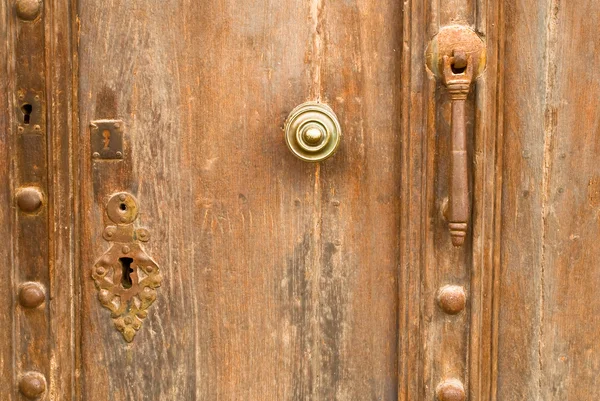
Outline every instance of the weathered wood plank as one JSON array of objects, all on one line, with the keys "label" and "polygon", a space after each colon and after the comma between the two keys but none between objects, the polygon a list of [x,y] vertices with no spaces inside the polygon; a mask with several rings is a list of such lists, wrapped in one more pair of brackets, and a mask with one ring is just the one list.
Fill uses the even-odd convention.
[{"label": "weathered wood plank", "polygon": [[505,54],[503,59],[504,91],[503,107],[504,113],[504,159],[502,211],[502,227],[499,318],[498,325],[498,400],[538,399],[538,384],[540,373],[538,346],[540,339],[539,293],[541,283],[542,241],[540,234],[543,229],[542,213],[544,196],[541,189],[544,161],[544,105],[543,90],[546,80],[545,50],[546,46],[546,8],[543,2],[529,1],[504,3]]},{"label": "weathered wood plank", "polygon": [[541,316],[540,368],[542,373],[539,399],[548,401],[594,399],[599,398],[598,373],[600,366],[600,345],[597,338],[600,327],[600,299],[597,294],[600,286],[600,249],[597,242],[600,237],[599,213],[600,209],[600,98],[600,79],[594,67],[600,63],[600,40],[595,23],[600,17],[600,9],[596,1],[580,0],[576,2],[551,1],[548,25],[548,72],[545,128],[546,146],[543,187],[545,204],[541,274],[542,284],[540,312]]},{"label": "weathered wood plank", "polygon": [[[399,5],[389,3],[261,2],[233,1],[136,3],[80,1],[80,78],[79,99],[83,210],[90,211],[83,223],[82,267],[82,398],[102,400],[108,391],[114,399],[315,400],[396,399],[397,290],[399,186],[397,109],[400,100],[394,90],[398,77]],[[107,245],[101,238],[103,226],[102,209],[107,195],[116,190],[130,190],[141,201],[142,223],[153,233],[147,249],[161,267],[165,280],[157,301],[132,345],[126,345],[97,301],[89,269]],[[339,154],[319,167],[295,160],[284,144],[281,129],[288,112],[299,103],[316,97],[328,102],[339,115],[345,135]],[[124,118],[131,151],[119,167],[104,167],[89,160],[87,123],[98,118]]]}]

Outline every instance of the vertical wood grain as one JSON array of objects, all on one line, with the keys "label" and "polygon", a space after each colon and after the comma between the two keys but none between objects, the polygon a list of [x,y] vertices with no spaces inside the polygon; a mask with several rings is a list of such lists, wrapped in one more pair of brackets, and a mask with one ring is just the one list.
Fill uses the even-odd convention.
[{"label": "vertical wood grain", "polygon": [[[136,3],[80,1],[79,91],[82,209],[89,212],[83,223],[81,263],[82,309],[82,398],[102,400],[108,391],[115,400],[163,399],[258,400],[397,400],[397,284],[399,221],[399,126],[394,117],[401,102],[397,94],[400,5],[384,2],[357,1],[340,4],[328,1],[282,2],[233,1]],[[127,345],[113,327],[108,312],[100,307],[88,271],[104,249],[102,209],[110,191],[127,190],[137,195],[141,209],[140,223],[153,234],[146,248],[161,267],[165,279],[147,319],[132,344]],[[282,128],[288,112],[301,102],[317,98],[331,105],[341,119],[344,136],[339,153],[321,166],[295,160],[284,144]],[[87,124],[97,118],[121,118],[125,121],[129,155],[118,166],[90,163]]]},{"label": "vertical wood grain", "polygon": [[[15,400],[14,383],[14,362],[13,358],[14,346],[13,301],[14,293],[12,253],[12,207],[0,207],[0,235],[4,239],[4,246],[0,247],[0,299],[0,333],[2,337],[0,344],[0,392],[8,401]],[[11,113],[12,93],[14,81],[7,78],[13,76],[13,67],[10,61],[12,49],[10,40],[12,36],[10,26],[11,11],[6,2],[1,2],[0,7],[0,36],[3,40],[0,46],[0,70],[2,75],[0,82],[0,155],[3,161],[0,165],[0,201],[2,205],[13,205],[11,186],[11,176],[12,170],[10,160],[12,146],[12,137],[13,133],[11,127],[12,122]]]},{"label": "vertical wood grain", "polygon": [[546,116],[545,192],[543,254],[541,293],[541,319],[540,366],[542,377],[540,383],[540,400],[565,400],[592,399],[600,397],[596,374],[600,368],[600,346],[597,341],[600,328],[600,301],[596,292],[600,284],[600,251],[596,245],[600,236],[600,168],[598,161],[600,154],[600,79],[594,68],[600,61],[600,41],[593,27],[593,20],[600,18],[600,9],[595,1],[579,0],[575,2],[550,2],[548,21],[549,41]]}]

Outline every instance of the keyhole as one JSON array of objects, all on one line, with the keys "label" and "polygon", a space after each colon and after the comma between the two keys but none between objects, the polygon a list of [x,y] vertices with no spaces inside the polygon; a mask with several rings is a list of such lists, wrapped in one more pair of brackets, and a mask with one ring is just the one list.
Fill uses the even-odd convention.
[{"label": "keyhole", "polygon": [[132,287],[132,280],[131,273],[133,273],[133,270],[131,266],[133,259],[128,257],[118,258],[122,268],[121,284],[124,289],[128,289]]},{"label": "keyhole", "polygon": [[125,203],[121,203],[119,207],[121,209],[119,210],[126,211],[127,209],[127,205]]},{"label": "keyhole", "polygon": [[21,110],[23,114],[23,118],[24,124],[28,125],[30,123],[30,119],[33,108],[31,104],[24,104],[21,108]]},{"label": "keyhole", "polygon": [[108,149],[109,148],[110,140],[110,131],[108,130],[104,130],[102,134],[104,139],[103,140],[104,145],[104,149]]}]

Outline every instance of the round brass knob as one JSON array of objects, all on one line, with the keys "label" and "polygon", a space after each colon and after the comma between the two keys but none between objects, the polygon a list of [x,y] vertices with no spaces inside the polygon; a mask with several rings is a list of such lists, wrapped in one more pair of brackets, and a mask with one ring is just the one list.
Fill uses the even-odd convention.
[{"label": "round brass knob", "polygon": [[289,115],[285,125],[285,137],[287,145],[291,152],[297,157],[302,160],[310,162],[317,162],[322,161],[333,155],[337,149],[339,145],[341,137],[341,128],[338,120],[335,114],[331,108],[325,104],[313,102],[306,102],[296,107]]}]

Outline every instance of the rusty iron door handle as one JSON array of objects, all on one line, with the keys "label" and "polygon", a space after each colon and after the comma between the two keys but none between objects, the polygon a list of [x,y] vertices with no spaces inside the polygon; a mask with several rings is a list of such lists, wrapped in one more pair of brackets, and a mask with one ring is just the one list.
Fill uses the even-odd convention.
[{"label": "rusty iron door handle", "polygon": [[447,88],[451,99],[451,144],[450,167],[449,198],[447,215],[453,246],[460,246],[464,244],[467,231],[470,209],[468,186],[466,125],[465,104],[473,79],[473,66],[472,57],[459,50],[455,50],[452,56],[444,55],[443,60],[443,81]]},{"label": "rusty iron door handle", "polygon": [[468,27],[460,25],[452,25],[441,28],[431,40],[426,51],[426,65],[429,71],[444,84],[451,101],[451,139],[450,152],[447,156],[449,163],[448,201],[444,212],[444,216],[448,222],[453,246],[459,247],[464,244],[468,230],[471,211],[471,199],[469,191],[467,140],[467,119],[466,107],[467,97],[474,82],[485,71],[486,57],[486,49],[483,41],[476,32]]}]

